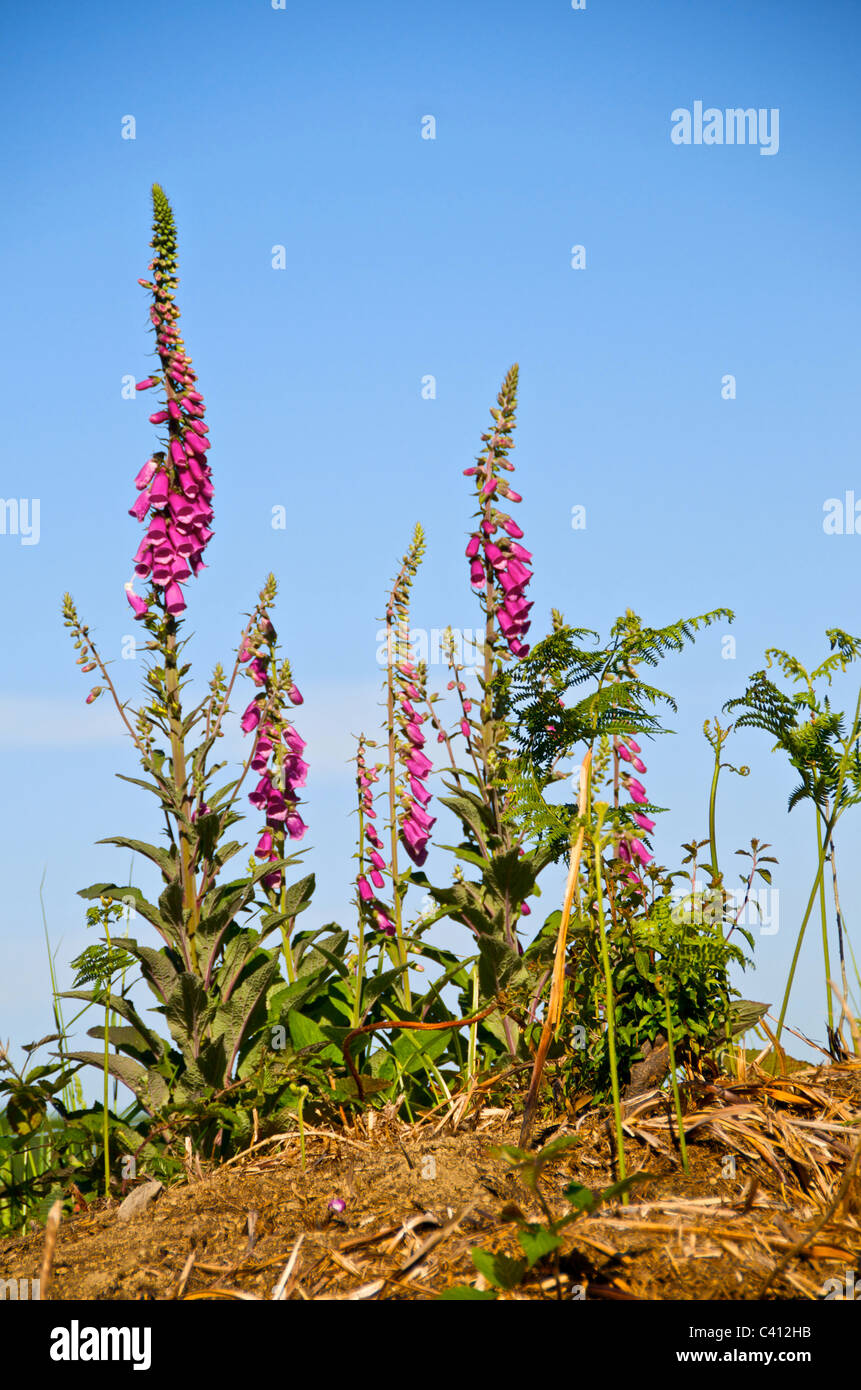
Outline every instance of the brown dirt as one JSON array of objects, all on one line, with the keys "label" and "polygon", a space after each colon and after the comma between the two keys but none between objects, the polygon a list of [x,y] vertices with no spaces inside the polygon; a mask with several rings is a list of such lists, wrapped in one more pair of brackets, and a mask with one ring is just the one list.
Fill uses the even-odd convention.
[{"label": "brown dirt", "polygon": [[[519,1256],[516,1229],[502,1209],[515,1202],[530,1219],[542,1219],[538,1202],[506,1162],[490,1153],[494,1144],[518,1142],[519,1113],[491,1108],[474,1096],[411,1126],[399,1122],[393,1108],[367,1113],[349,1129],[307,1131],[304,1172],[296,1134],[265,1142],[225,1166],[172,1186],[127,1225],[117,1221],[116,1208],[86,1211],[60,1224],[49,1293],[50,1299],[271,1299],[278,1283],[285,1298],[431,1300],[456,1282],[487,1288],[469,1256],[472,1246]],[[824,1280],[843,1277],[861,1259],[861,1176],[845,1179],[861,1124],[861,1063],[798,1070],[785,1079],[749,1069],[745,1081],[724,1078],[687,1088],[685,1124],[691,1172],[684,1175],[665,1095],[648,1097],[627,1119],[626,1169],[651,1174],[632,1193],[627,1207],[617,1201],[565,1228],[558,1280],[551,1262],[542,1261],[506,1299],[572,1298],[723,1300],[757,1299],[784,1255],[793,1254],[764,1295],[773,1299],[821,1299]],[[568,1210],[562,1191],[573,1180],[598,1190],[616,1179],[606,1117],[593,1109],[570,1110],[535,1130],[540,1143],[569,1132],[580,1141],[546,1168],[542,1191],[556,1216]],[[44,1232],[0,1241],[0,1278],[38,1277],[43,1254]],[[342,1214],[328,1208],[336,1196],[346,1203]]]}]

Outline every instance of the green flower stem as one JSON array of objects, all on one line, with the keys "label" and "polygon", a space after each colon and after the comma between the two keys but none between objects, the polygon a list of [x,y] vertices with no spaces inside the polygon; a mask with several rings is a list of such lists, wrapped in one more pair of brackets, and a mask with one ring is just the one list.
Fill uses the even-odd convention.
[{"label": "green flower stem", "polygon": [[[598,802],[595,807],[596,823],[591,835],[595,861],[600,951],[605,984],[605,999],[611,1079],[617,1148],[619,1181],[624,1181],[626,1176],[615,1029],[615,1006],[612,977],[606,936],[605,917],[603,903],[603,864],[602,855],[604,843],[601,837],[601,829],[608,807],[606,802]],[[624,1204],[628,1204],[628,1196],[626,1191],[622,1199]]]},{"label": "green flower stem", "polygon": [[[109,1096],[109,1035],[110,1019],[111,979],[109,974],[105,983],[106,993],[105,1005],[103,1091],[103,1140],[105,1195],[106,1200],[110,1200],[110,1169],[108,1112]],[[103,919],[104,929],[109,951],[113,951],[109,928],[109,910],[105,910]]]},{"label": "green flower stem", "polygon": [[[474,1023],[470,1025],[467,1060],[467,1084],[471,1083],[476,1071],[477,1037],[478,1024]],[[472,969],[472,999],[471,1012],[476,1014],[479,1010],[479,991],[478,964],[477,960]]]},{"label": "green flower stem", "polygon": [[[809,920],[824,871],[824,852],[820,851],[819,861],[816,875],[799,933],[791,965],[775,1035],[776,1042],[779,1043],[804,934]],[[829,844],[835,827],[841,813],[840,801],[852,747],[857,735],[861,713],[861,690],[860,688],[852,726],[852,736],[848,739],[840,762],[838,779],[834,797],[833,809],[827,821],[821,840],[825,845]]]},{"label": "green flower stem", "polygon": [[[296,918],[291,918],[288,923],[281,922],[280,928],[289,984],[295,983],[297,978],[291,943],[291,932]],[[286,910],[287,887],[285,875],[282,870],[281,877],[280,909],[283,914]],[[279,857],[284,857],[284,838],[282,835],[278,850]]]},{"label": "green flower stem", "polygon": [[[395,736],[393,631],[395,619],[394,609],[391,604],[387,613],[387,674],[386,697],[388,743],[389,799],[391,854],[391,871],[396,934],[396,943],[393,947],[392,956],[395,963],[405,966],[408,962],[407,950],[403,939],[402,904],[398,866],[398,829],[396,787],[397,773]],[[404,971],[401,980],[404,1008],[409,1011],[412,1007],[408,971]]]},{"label": "green flower stem", "polygon": [[688,1161],[678,1082],[676,1071],[676,1066],[672,1019],[671,1014],[668,987],[664,979],[662,993],[663,993],[665,1005],[671,1081],[678,1129],[680,1150],[684,1172],[688,1174],[690,1170]]},{"label": "green flower stem", "polygon": [[721,741],[718,736],[715,741],[715,760],[710,791],[709,808],[709,839],[711,866],[713,883],[717,883],[719,872],[716,833],[716,801],[720,770]]},{"label": "green flower stem", "polygon": [[833,1031],[833,1006],[831,984],[831,974],[825,891],[824,858],[823,836],[819,809],[814,805],[816,820],[818,863],[823,866],[823,871],[819,875],[819,890],[825,976],[828,1028]]},{"label": "green flower stem", "polygon": [[[178,649],[176,620],[171,616],[167,620],[164,649],[165,663],[165,687],[172,758],[172,775],[183,816],[190,819],[191,809],[183,735],[183,724],[180,697],[180,681],[177,661]],[[196,935],[200,914],[193,865],[193,850],[186,830],[180,821],[178,828],[180,851],[180,871],[184,906],[189,914],[186,930],[191,968],[196,975],[200,974]]]},{"label": "green flower stem", "polygon": [[[361,899],[357,894],[358,912],[358,950],[356,964],[355,986],[351,1011],[351,1027],[358,1028],[361,1022],[363,987],[365,968],[365,914]],[[360,794],[358,806],[359,873],[363,876],[365,869],[364,845],[365,841],[365,820],[363,799]]]},{"label": "green flower stem", "polygon": [[298,1106],[297,1104],[300,1145],[301,1167],[304,1174],[306,1168],[306,1158],[304,1124],[304,1104],[311,1089],[306,1085],[301,1086],[294,1084],[289,1088],[298,1098]]}]

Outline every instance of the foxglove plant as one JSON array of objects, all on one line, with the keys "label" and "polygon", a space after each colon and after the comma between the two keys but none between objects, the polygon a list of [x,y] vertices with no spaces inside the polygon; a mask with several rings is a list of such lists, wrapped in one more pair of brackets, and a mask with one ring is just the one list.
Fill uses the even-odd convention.
[{"label": "foxglove plant", "polygon": [[178,329],[180,313],[174,298],[178,283],[176,231],[172,208],[158,184],[153,186],[154,213],[152,279],[138,282],[153,294],[150,313],[161,370],[136,385],[138,392],[162,386],[165,398],[161,407],[149,417],[152,424],[167,427],[163,449],[155,452],[143,466],[134,481],[139,494],[129,513],[142,523],[149,516],[147,531],[134,557],[135,574],[151,581],[150,597],[145,600],[134,594],[133,581],[126,585],[127,596],[138,620],[145,616],[154,602],[169,616],[176,617],[187,607],[182,586],[204,567],[203,554],[211,535],[213,485],[207,455],[210,446],[203,397],[196,388],[197,378]]},{"label": "foxglove plant", "polygon": [[[638,773],[645,774],[647,769],[640,756],[642,746],[630,735],[617,736],[613,738],[614,767],[616,787],[615,803],[618,808],[618,789],[620,781],[634,802],[640,805],[649,804],[645,788],[641,782],[620,766],[621,762],[629,764]],[[626,875],[627,879],[642,886],[641,871],[654,857],[639,838],[629,833],[621,835],[617,843],[617,855],[630,866]],[[631,812],[631,819],[640,830],[647,835],[655,829],[655,822],[641,812]]]},{"label": "foxglove plant", "polygon": [[[537,877],[553,856],[548,846],[525,847],[526,832],[512,818],[508,777],[510,726],[506,668],[514,669],[530,653],[524,637],[528,636],[531,604],[526,598],[532,555],[520,543],[524,532],[502,504],[522,501],[506,476],[514,467],[509,458],[515,421],[518,372],[516,364],[507,373],[492,413],[493,427],[480,436],[483,448],[475,464],[463,472],[475,480],[477,509],[466,549],[472,587],[479,594],[484,618],[482,666],[477,675],[480,697],[477,711],[468,695],[462,665],[454,659],[454,643],[449,640],[450,690],[456,693],[460,709],[454,729],[446,732],[429,701],[437,737],[449,753],[451,780],[445,784],[455,794],[441,802],[460,819],[466,837],[454,855],[480,871],[480,879],[468,881],[460,871],[452,888],[427,887],[439,907],[474,933],[479,951],[479,987],[485,1003],[511,984],[528,979],[517,927],[530,910],[526,899],[538,892]],[[484,1026],[514,1056],[522,1047],[522,1030],[513,1017],[498,1012]],[[465,753],[458,766],[458,749]]]},{"label": "foxglove plant", "polygon": [[[393,897],[393,913],[399,964],[407,964],[407,951],[403,933],[403,902],[411,876],[399,870],[399,845],[416,865],[420,866],[426,861],[429,836],[435,821],[427,811],[430,794],[425,784],[433,765],[422,750],[426,741],[421,727],[427,716],[416,709],[415,704],[426,697],[424,668],[413,663],[409,631],[409,609],[412,584],[424,554],[425,544],[422,527],[417,523],[410,546],[405,554],[389,595],[386,611],[386,720],[388,751],[388,788],[391,878]],[[403,981],[404,1005],[410,1007],[410,980],[405,973]]]},{"label": "foxglove plant", "polygon": [[[302,840],[307,828],[298,810],[299,803],[298,791],[306,785],[308,765],[302,757],[306,744],[287,716],[286,705],[299,706],[305,702],[294,682],[287,658],[279,662],[276,652],[277,634],[269,616],[264,614],[242,643],[238,656],[247,676],[260,690],[243,713],[241,725],[244,734],[256,733],[250,767],[261,777],[248,798],[250,804],[265,814],[265,824],[254,852],[256,857],[275,865],[284,862],[286,840]],[[291,983],[295,982],[295,968],[290,943],[291,924],[286,921],[286,885],[282,868],[275,867],[261,878],[261,884],[268,897],[272,911],[282,914],[281,930],[288,976]]]},{"label": "foxglove plant", "polygon": [[[278,662],[270,613],[278,587],[270,574],[244,630],[230,677],[216,665],[206,697],[189,713],[183,707],[184,680],[190,668],[181,661],[180,616],[187,606],[183,586],[203,568],[203,555],[211,536],[213,488],[203,401],[178,328],[176,232],[171,208],[159,185],[153,187],[154,217],[152,279],[140,282],[153,293],[152,320],[160,366],[138,389],[164,388],[163,406],[150,418],[166,428],[161,445],[137,475],[139,498],[131,514],[149,525],[135,557],[135,572],[150,584],[143,598],[126,585],[129,602],[148,634],[147,702],[136,711],[120,699],[106,665],[67,593],[62,612],[85,672],[98,669],[102,683],[89,691],[88,704],[107,688],[140,758],[147,780],[128,778],[155,794],[166,824],[166,848],[118,836],[105,841],[130,849],[157,865],[165,885],[157,903],[149,902],[138,888],[100,883],[82,891],[83,898],[131,903],[161,936],[165,947],[158,952],[129,938],[113,943],[136,958],[169,1024],[176,1048],[154,1033],[124,996],[109,1002],[130,1027],[112,1031],[119,1053],[110,1057],[111,1072],[130,1087],[146,1111],[195,1100],[205,1087],[223,1089],[248,1058],[254,1034],[265,1018],[267,993],[278,977],[278,958],[261,948],[262,940],[308,905],[314,877],[284,889],[284,841],[300,838],[304,830],[295,793],[304,783],[303,742],[284,715],[285,703],[301,703],[287,662]],[[244,663],[260,692],[243,715],[243,731],[256,735],[239,777],[218,789],[211,784],[225,763],[209,765],[209,757],[223,732],[233,688]],[[222,885],[218,875],[242,846],[225,834],[240,817],[235,806],[250,770],[263,773],[251,801],[265,811],[266,827],[257,848],[262,865],[252,863],[245,877]],[[76,1053],[74,1059],[103,1066],[100,1054]],[[252,929],[242,917],[262,910],[260,930]],[[189,748],[189,735],[201,726],[199,746]],[[73,994],[92,1003],[88,992]],[[284,950],[290,968],[289,940]]]},{"label": "foxglove plant", "polygon": [[[357,880],[357,889],[360,914],[360,930],[366,919],[372,929],[391,937],[396,935],[396,928],[387,909],[376,895],[384,886],[384,872],[387,867],[383,852],[384,844],[374,824],[377,814],[374,803],[373,785],[379,780],[380,764],[368,766],[366,758],[367,739],[361,734],[356,755],[359,824],[359,872]],[[360,957],[363,957],[363,934],[360,938]],[[368,856],[367,867],[364,860],[366,851]]]}]

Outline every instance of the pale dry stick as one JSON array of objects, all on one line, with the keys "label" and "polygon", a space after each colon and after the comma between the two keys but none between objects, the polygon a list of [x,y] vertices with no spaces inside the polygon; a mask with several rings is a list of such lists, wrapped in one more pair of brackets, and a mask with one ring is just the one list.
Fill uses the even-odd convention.
[{"label": "pale dry stick", "polygon": [[455,1216],[443,1227],[436,1231],[415,1251],[399,1266],[398,1272],[403,1274],[422,1262],[425,1257],[442,1241],[446,1240],[471,1214],[477,1204],[473,1202],[468,1204],[459,1215]]},{"label": "pale dry stick", "polygon": [[286,1301],[286,1288],[296,1264],[301,1247],[305,1238],[305,1233],[301,1233],[298,1238],[272,1294],[272,1301]]},{"label": "pale dry stick", "polygon": [[861,1130],[858,1139],[842,1180],[833,1199],[823,1215],[810,1231],[805,1234],[795,1245],[790,1248],[770,1273],[763,1284],[757,1297],[760,1301],[774,1280],[782,1274],[791,1260],[797,1257],[807,1245],[811,1243],[833,1217],[849,1191],[861,1153]]},{"label": "pale dry stick", "polygon": [[58,1198],[51,1207],[46,1224],[44,1246],[39,1278],[39,1293],[40,1299],[44,1300],[47,1296],[52,1274],[53,1259],[55,1250],[62,1209],[62,1202]]},{"label": "pale dry stick", "polygon": [[[585,825],[581,825],[576,839],[572,845],[561,920],[557,941],[550,995],[526,1101],[518,1146],[526,1148],[531,1137],[542,1074],[554,1029],[560,1018],[564,986],[565,953],[570,916],[579,878],[579,871],[585,836]],[[584,816],[586,808],[592,752],[590,747],[581,763],[578,805],[579,815]]]},{"label": "pale dry stick", "polygon": [[180,1275],[179,1278],[174,1298],[178,1300],[182,1298],[196,1260],[196,1251],[192,1250],[187,1258]]}]

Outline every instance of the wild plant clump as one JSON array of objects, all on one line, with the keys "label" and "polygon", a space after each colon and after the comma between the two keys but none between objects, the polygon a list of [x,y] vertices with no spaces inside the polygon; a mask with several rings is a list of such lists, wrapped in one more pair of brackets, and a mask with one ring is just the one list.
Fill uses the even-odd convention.
[{"label": "wild plant clump", "polygon": [[[387,593],[383,726],[357,736],[354,925],[303,926],[315,887],[313,874],[298,875],[306,829],[302,798],[313,757],[293,720],[303,700],[274,624],[277,579],[267,576],[227,661],[214,667],[204,698],[189,708],[190,663],[184,617],[214,533],[218,449],[210,442],[205,403],[179,328],[176,226],[169,200],[157,184],[148,279],[156,364],[136,389],[154,392],[157,446],[137,473],[131,515],[144,528],[125,593],[147,640],[143,699],[135,709],[119,692],[89,628],[66,593],[62,612],[84,674],[97,673],[86,703],[108,694],[134,748],[143,775],[128,778],[157,802],[161,843],[120,835],[105,840],[154,865],[162,881],[155,901],[134,884],[97,883],[80,891],[102,939],[77,958],[74,989],[54,995],[57,1052],[51,1063],[21,1071],[0,1055],[0,1091],[7,1097],[0,1156],[6,1190],[0,1214],[9,1229],[61,1196],[112,1195],[140,1162],[154,1176],[177,1170],[187,1141],[205,1158],[220,1159],[313,1113],[337,1122],[353,1108],[397,1100],[411,1117],[483,1081],[506,1086],[531,1074],[521,1149],[509,1155],[523,1163],[546,1060],[555,1088],[614,1107],[621,1192],[627,1191],[620,1109],[652,1057],[651,1084],[671,1083],[679,1116],[678,1073],[700,1074],[764,1008],[736,1000],[731,968],[748,964],[739,939],[754,943],[740,919],[756,878],[770,883],[768,846],[752,841],[740,907],[726,886],[717,851],[716,798],[720,772],[724,747],[732,727],[704,726],[716,758],[705,839],[691,841],[678,871],[657,866],[652,845],[660,808],[647,790],[643,740],[655,740],[673,699],[642,676],[731,611],[720,608],[655,629],[628,608],[605,639],[552,611],[549,631],[536,639],[529,592],[534,557],[512,512],[522,500],[512,481],[519,368],[507,371],[475,463],[462,471],[472,481],[475,508],[464,552],[482,634],[473,654],[446,630],[447,690],[435,692],[410,636],[410,603],[427,547],[418,524]],[[844,1007],[837,1018],[828,992],[829,1042],[839,1056],[848,989],[833,840],[838,818],[861,796],[860,703],[849,729],[815,688],[861,653],[861,639],[830,631],[832,656],[810,674],[783,651],[767,653],[802,690],[785,696],[762,671],[730,708],[742,710],[736,724],[765,728],[802,776],[791,805],[809,799],[816,812],[818,870],[802,932],[819,894],[827,979],[831,977],[823,874],[831,862]],[[93,1052],[70,1047],[61,999],[100,1010]],[[569,865],[565,902],[535,925],[541,877],[557,862]],[[249,741],[243,765],[230,771],[216,751],[231,718]],[[473,945],[465,957],[434,942],[434,926],[445,918],[465,928]],[[104,1077],[101,1103],[86,1107],[77,1074],[89,1065]],[[153,995],[159,1028],[142,1015],[131,996],[141,981]],[[231,864],[251,843],[232,837],[250,811],[254,840],[243,868]],[[580,794],[566,803],[556,793],[577,764]]]}]

